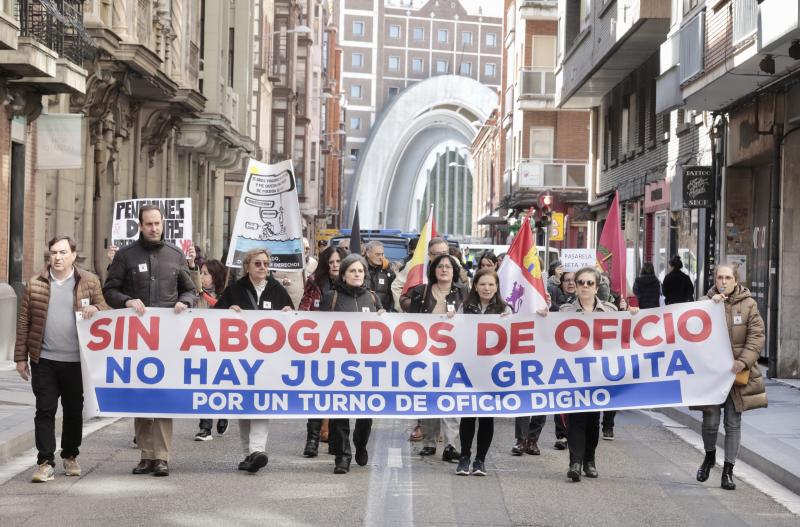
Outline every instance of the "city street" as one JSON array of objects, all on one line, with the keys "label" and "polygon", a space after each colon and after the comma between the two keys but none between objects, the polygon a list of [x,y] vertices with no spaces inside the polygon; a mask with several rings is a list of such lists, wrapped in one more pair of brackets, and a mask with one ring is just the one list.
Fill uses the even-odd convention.
[{"label": "city street", "polygon": [[798,517],[764,493],[739,479],[735,493],[719,489],[720,468],[716,466],[707,484],[698,483],[694,476],[702,454],[647,413],[632,411],[617,415],[616,441],[601,441],[598,450],[599,479],[571,483],[565,476],[568,452],[553,450],[553,427],[550,419],[542,435],[542,456],[512,457],[509,452],[513,439],[513,420],[497,419],[494,441],[487,460],[488,477],[456,477],[455,465],[416,456],[420,444],[407,442],[409,422],[396,420],[376,420],[369,446],[370,460],[366,468],[353,465],[348,476],[333,475],[333,457],[325,454],[312,460],[300,457],[306,424],[301,421],[278,420],[271,423],[268,467],[254,476],[234,470],[240,459],[238,429],[235,421],[226,435],[204,443],[192,441],[196,423],[189,420],[176,421],[171,476],[164,478],[130,475],[139,453],[131,446],[132,420],[121,419],[86,438],[81,449],[82,477],[68,479],[58,465],[55,481],[44,484],[29,483],[33,464],[0,486],[0,517],[3,527],[54,522],[58,525],[479,525],[528,525],[551,526],[592,525],[754,525],[789,526],[798,524]]}]

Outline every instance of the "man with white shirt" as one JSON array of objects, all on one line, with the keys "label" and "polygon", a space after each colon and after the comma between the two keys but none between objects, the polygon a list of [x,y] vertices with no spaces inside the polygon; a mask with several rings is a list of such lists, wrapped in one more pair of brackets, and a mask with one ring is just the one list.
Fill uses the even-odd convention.
[{"label": "man with white shirt", "polygon": [[77,461],[82,435],[83,392],[78,334],[76,324],[76,313],[80,312],[83,318],[90,318],[99,310],[110,309],[104,299],[99,279],[93,274],[75,267],[76,242],[68,236],[57,236],[49,242],[49,265],[40,273],[29,280],[22,297],[17,326],[15,354],[16,369],[24,380],[30,379],[36,400],[35,429],[35,441],[38,452],[36,468],[32,477],[32,482],[46,482],[54,479],[55,453],[55,418],[60,397],[63,410],[61,453],[65,474],[69,476],[80,476],[81,469]]}]

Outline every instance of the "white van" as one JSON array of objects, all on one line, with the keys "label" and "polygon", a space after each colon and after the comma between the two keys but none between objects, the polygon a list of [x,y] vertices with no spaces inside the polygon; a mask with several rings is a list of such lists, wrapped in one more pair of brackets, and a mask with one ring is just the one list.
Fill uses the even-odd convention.
[{"label": "white van", "polygon": [[[496,256],[507,253],[510,245],[475,244],[463,243],[461,246],[462,254],[465,253],[466,248],[470,248],[469,256],[477,265],[477,258],[483,253],[487,251],[493,252]],[[559,259],[559,250],[556,248],[550,247],[549,252],[549,263]],[[540,257],[544,262],[545,246],[536,246]]]}]

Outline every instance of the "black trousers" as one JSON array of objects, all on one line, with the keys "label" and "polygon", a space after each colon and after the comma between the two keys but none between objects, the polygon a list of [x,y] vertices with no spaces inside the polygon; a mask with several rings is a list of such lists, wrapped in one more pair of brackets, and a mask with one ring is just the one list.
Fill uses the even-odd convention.
[{"label": "black trousers", "polygon": [[599,441],[600,423],[600,412],[582,412],[568,414],[568,432],[567,436],[570,455],[570,463],[581,463],[595,460],[595,452]]},{"label": "black trousers", "polygon": [[538,442],[542,430],[546,421],[546,415],[536,415],[534,416],[524,416],[515,418],[515,438],[518,440],[523,440],[527,439]]},{"label": "black trousers", "polygon": [[[332,450],[337,460],[341,459],[349,464],[352,457],[352,453],[350,441],[350,419],[329,419],[329,441],[332,446]],[[362,448],[366,448],[371,431],[372,423],[372,419],[356,419],[353,435],[353,443],[357,450]]]},{"label": "black trousers", "polygon": [[81,373],[81,366],[79,362],[61,362],[40,358],[38,363],[31,363],[31,382],[36,401],[35,426],[35,441],[38,452],[37,464],[46,462],[54,466],[54,453],[56,448],[55,431],[55,420],[59,398],[63,411],[61,446],[61,458],[77,457],[82,439],[83,388]]},{"label": "black trousers", "polygon": [[478,429],[477,437],[476,460],[485,461],[487,453],[493,439],[494,425],[494,419],[491,417],[462,417],[460,423],[459,434],[461,445],[461,455],[467,458],[471,458],[471,448],[476,429],[476,420]]},{"label": "black trousers", "polygon": [[567,414],[554,414],[555,428],[555,434],[557,439],[566,438],[567,436],[567,425],[566,427]]},{"label": "black trousers", "polygon": [[608,429],[613,430],[615,422],[615,416],[617,412],[615,411],[604,411],[602,414],[602,429],[604,430]]},{"label": "black trousers", "polygon": [[[204,419],[200,419],[199,426],[200,429],[206,430],[210,432],[212,428],[213,423],[213,419],[209,419],[203,418]],[[219,418],[218,423],[223,422],[227,422],[227,420],[225,419],[220,419]]]}]

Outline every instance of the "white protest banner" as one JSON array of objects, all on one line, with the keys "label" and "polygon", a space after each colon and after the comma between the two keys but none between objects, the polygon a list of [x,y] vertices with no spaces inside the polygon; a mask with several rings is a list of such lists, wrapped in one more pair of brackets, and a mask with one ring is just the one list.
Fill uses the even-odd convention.
[{"label": "white protest banner", "polygon": [[559,258],[566,272],[574,272],[586,267],[595,267],[596,263],[596,249],[561,249]]},{"label": "white protest banner", "polygon": [[547,316],[427,315],[355,313],[194,310],[175,315],[172,309],[149,308],[141,318],[130,310],[102,311],[89,320],[78,320],[86,410],[90,416],[235,417],[273,417],[342,416],[397,417],[494,415],[505,416],[676,406],[721,404],[732,386],[732,356],[723,306],[708,300],[631,313],[553,313]]},{"label": "white protest banner", "polygon": [[240,267],[245,253],[253,249],[268,249],[271,254],[270,268],[275,270],[296,271],[302,270],[304,266],[301,217],[294,173],[291,160],[269,165],[250,159],[248,166],[227,256],[227,267]]},{"label": "white protest banner", "polygon": [[192,244],[192,213],[191,198],[148,198],[120,201],[115,202],[112,229],[112,243],[120,248],[135,242],[139,237],[139,228],[138,215],[140,207],[150,204],[158,206],[163,214],[163,235],[165,240],[179,247],[186,255]]}]

